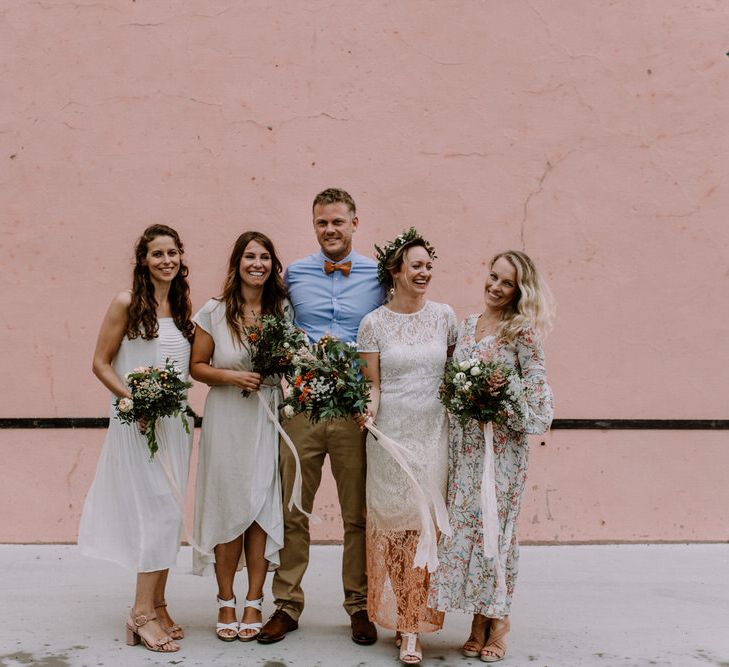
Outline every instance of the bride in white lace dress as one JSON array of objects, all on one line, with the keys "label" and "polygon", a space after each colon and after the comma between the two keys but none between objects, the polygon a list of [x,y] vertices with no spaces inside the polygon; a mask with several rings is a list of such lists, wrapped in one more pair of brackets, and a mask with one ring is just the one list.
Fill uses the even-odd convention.
[{"label": "bride in white lace dress", "polygon": [[[413,230],[401,241],[397,240],[385,248],[380,264],[384,285],[393,289],[391,300],[365,317],[359,328],[358,349],[368,365],[364,373],[373,382],[368,412],[376,421],[377,428],[409,451],[408,461],[416,478],[423,488],[434,486],[445,496],[447,479],[448,424],[445,410],[438,400],[438,390],[449,350],[455,343],[456,317],[449,305],[426,301],[425,294],[431,278],[433,248]],[[413,485],[403,470],[370,433],[367,440],[367,541],[368,611],[371,620],[402,635],[401,660],[408,664],[417,664],[423,659],[417,634],[442,628],[443,614],[427,607],[429,576],[425,569],[413,567],[413,563],[420,532],[420,517],[413,499]]]}]

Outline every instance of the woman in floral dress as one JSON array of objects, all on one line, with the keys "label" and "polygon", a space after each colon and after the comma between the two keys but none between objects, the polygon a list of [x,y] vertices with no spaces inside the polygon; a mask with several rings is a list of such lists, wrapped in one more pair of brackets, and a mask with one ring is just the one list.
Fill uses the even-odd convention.
[{"label": "woman in floral dress", "polygon": [[[388,303],[365,316],[359,328],[358,348],[367,365],[363,372],[372,382],[368,412],[384,435],[399,443],[407,451],[407,461],[418,484],[445,498],[448,454],[448,424],[446,412],[437,397],[448,353],[455,341],[456,318],[450,306],[425,300],[425,296],[431,277],[434,249],[412,228],[387,246],[380,254],[379,277],[392,296]],[[414,566],[416,550],[421,534],[421,520],[415,501],[414,485],[404,470],[370,433],[367,438],[366,525],[369,618],[374,622],[397,631],[401,662],[416,665],[423,659],[418,634],[442,628],[443,614],[428,607],[429,573],[426,568]]]},{"label": "woman in floral dress", "polygon": [[441,535],[438,553],[440,566],[431,580],[430,605],[442,611],[460,611],[473,614],[471,633],[463,648],[464,655],[490,662],[501,660],[506,652],[505,638],[510,628],[509,615],[518,569],[518,544],[515,529],[527,475],[528,434],[542,434],[549,428],[553,414],[552,393],[546,378],[542,342],[551,322],[553,311],[550,293],[528,256],[518,251],[506,251],[492,258],[485,286],[485,308],[480,315],[470,315],[459,327],[454,360],[459,361],[476,356],[501,362],[515,369],[523,379],[525,390],[520,419],[516,417],[504,425],[493,425],[493,444],[495,463],[495,484],[499,529],[498,558],[487,557],[484,552],[481,494],[485,442],[483,425],[473,420],[463,428],[453,422],[450,435],[448,510],[452,536]]}]

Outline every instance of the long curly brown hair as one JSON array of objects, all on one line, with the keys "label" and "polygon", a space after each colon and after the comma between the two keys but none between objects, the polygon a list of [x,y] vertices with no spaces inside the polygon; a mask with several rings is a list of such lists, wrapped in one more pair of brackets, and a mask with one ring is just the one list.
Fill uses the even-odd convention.
[{"label": "long curly brown hair", "polygon": [[243,341],[242,334],[244,327],[242,280],[240,273],[240,263],[247,246],[251,241],[255,241],[262,245],[271,256],[272,264],[272,270],[263,287],[262,302],[262,314],[270,314],[282,317],[283,313],[284,302],[287,296],[287,291],[282,276],[282,264],[277,255],[272,241],[265,234],[255,231],[246,231],[240,235],[233,246],[228,265],[228,271],[219,300],[225,303],[227,324],[232,335],[241,345]]},{"label": "long curly brown hair", "polygon": [[189,270],[182,260],[184,249],[178,233],[170,227],[162,224],[155,224],[146,228],[135,245],[135,264],[133,274],[132,299],[129,310],[126,334],[131,340],[140,337],[146,341],[158,337],[158,323],[156,311],[158,304],[155,298],[155,290],[145,261],[148,251],[149,243],[159,236],[166,236],[172,238],[181,256],[179,270],[171,284],[168,297],[174,323],[188,341],[193,342],[193,324],[191,320],[191,303],[189,294],[190,290],[187,278]]}]

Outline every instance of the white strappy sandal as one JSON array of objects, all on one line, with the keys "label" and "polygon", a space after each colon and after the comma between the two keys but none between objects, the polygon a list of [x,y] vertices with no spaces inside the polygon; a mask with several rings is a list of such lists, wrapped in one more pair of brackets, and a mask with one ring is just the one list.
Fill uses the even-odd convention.
[{"label": "white strappy sandal", "polygon": [[[262,622],[246,623],[242,621],[239,624],[238,639],[243,642],[253,641],[260,633],[262,626]],[[251,607],[256,609],[260,612],[262,612],[263,595],[261,598],[254,600],[245,600],[244,608]],[[246,630],[255,630],[255,632],[251,634],[243,634],[240,633]]]},{"label": "white strappy sandal", "polygon": [[423,655],[421,650],[417,650],[416,647],[418,639],[418,634],[403,632],[401,635],[402,642],[400,646],[399,660],[404,664],[411,665],[417,665],[421,663]]},{"label": "white strappy sandal", "polygon": [[[228,623],[216,622],[216,636],[221,640],[227,642],[235,641],[238,637],[239,623],[236,621]],[[229,600],[224,600],[218,597],[216,598],[218,603],[219,608],[236,608],[236,599],[235,596]],[[233,633],[232,635],[222,634],[223,631],[229,631]]]}]

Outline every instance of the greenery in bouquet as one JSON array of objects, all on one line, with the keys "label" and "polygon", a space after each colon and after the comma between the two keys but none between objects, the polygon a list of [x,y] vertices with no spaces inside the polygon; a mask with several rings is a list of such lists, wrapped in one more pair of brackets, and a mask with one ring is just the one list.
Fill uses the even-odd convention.
[{"label": "greenery in bouquet", "polygon": [[370,381],[362,376],[361,370],[365,363],[361,358],[353,345],[326,335],[309,350],[298,352],[294,357],[293,370],[287,377],[290,386],[286,389],[283,411],[284,416],[291,417],[298,413],[305,413],[312,422],[327,421],[339,418],[348,418],[355,414],[363,413],[369,400]]},{"label": "greenery in bouquet", "polygon": [[[260,374],[263,378],[276,375],[285,375],[290,369],[295,352],[300,349],[306,347],[308,341],[305,333],[300,329],[294,326],[289,320],[273,315],[263,315],[255,326],[247,327],[244,331],[244,336],[251,355],[251,370]],[[248,396],[250,392],[243,390],[243,395]]]},{"label": "greenery in bouquet", "polygon": [[446,408],[464,426],[472,419],[481,422],[491,422],[501,424],[523,417],[522,410],[524,391],[523,383],[518,373],[508,366],[497,361],[474,357],[461,361],[453,361],[448,364],[439,392],[439,398]]},{"label": "greenery in bouquet", "polygon": [[145,433],[150,454],[152,460],[158,448],[155,428],[157,419],[180,415],[185,432],[190,433],[187,417],[195,415],[186,404],[187,391],[193,384],[182,379],[181,373],[168,357],[163,368],[153,367],[138,367],[126,374],[126,381],[132,395],[131,398],[117,398],[115,402],[116,416],[122,423],[133,424],[143,420],[146,424]]}]

